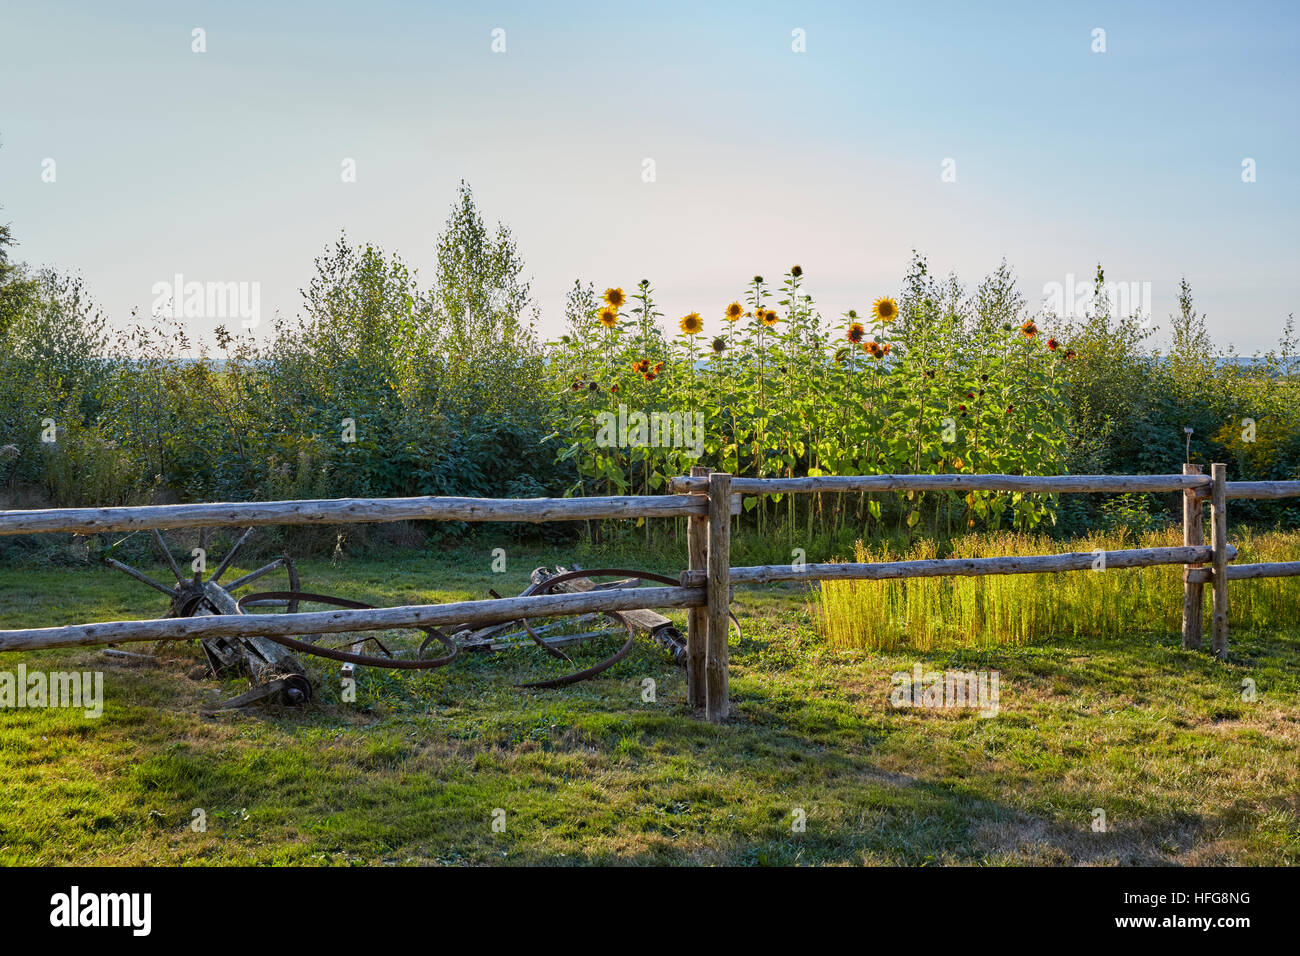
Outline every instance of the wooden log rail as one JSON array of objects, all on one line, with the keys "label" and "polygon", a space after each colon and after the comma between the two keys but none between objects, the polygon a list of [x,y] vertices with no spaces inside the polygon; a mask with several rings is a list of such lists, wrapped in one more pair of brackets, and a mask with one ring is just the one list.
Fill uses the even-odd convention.
[{"label": "wooden log rail", "polygon": [[421,626],[484,625],[528,618],[651,608],[688,608],[707,605],[708,596],[704,588],[651,587],[602,590],[461,602],[438,605],[417,605],[361,610],[337,610],[289,614],[222,615],[202,617],[96,623],[37,629],[0,631],[0,651],[27,650],[130,642],[266,635],[285,636]]},{"label": "wooden log rail", "polygon": [[[907,475],[829,476],[763,479],[732,478],[731,489],[733,494],[753,496],[793,493],[873,493],[907,491],[957,492],[980,491],[1056,494],[1063,493],[1154,493],[1192,490],[1205,499],[1212,494],[1213,477],[1200,474],[1199,470],[1179,475],[1108,476],[1102,475],[1025,476],[1001,474],[967,475]],[[1259,482],[1226,482],[1225,494],[1228,499],[1278,499],[1300,496],[1300,481],[1263,481]],[[707,479],[681,476],[671,480],[669,489],[671,493],[707,494]]]},{"label": "wooden log rail", "polygon": [[[1270,577],[1283,577],[1300,576],[1300,561],[1295,562],[1278,562],[1243,564],[1228,567],[1226,574],[1227,580],[1243,580]],[[1184,581],[1201,584],[1210,583],[1214,580],[1213,568],[1192,568],[1185,573]]]},{"label": "wooden log rail", "polygon": [[[732,478],[731,493],[750,496],[795,493],[836,492],[840,493],[916,491],[989,491],[1043,493],[1142,493],[1180,491],[1195,489],[1209,491],[1213,483],[1209,476],[1187,475],[1122,476],[1093,475],[1024,476],[1000,474],[979,475],[906,475],[828,476],[764,479],[750,478]],[[670,481],[669,491],[673,493],[707,494],[707,480],[696,477],[676,477]]]},{"label": "wooden log rail", "polygon": [[[1003,575],[1115,569],[1167,565],[1180,565],[1213,560],[1213,549],[1209,547],[1174,547],[1062,553],[1051,555],[938,559],[867,563],[843,563],[739,567],[730,569],[730,583],[734,585],[809,580],[886,580],[923,577]],[[699,571],[687,571],[680,577],[683,587],[699,587],[704,581]],[[1236,548],[1228,547],[1228,560],[1236,556]]]},{"label": "wooden log rail", "polygon": [[[245,527],[271,525],[373,523],[409,520],[435,520],[477,522],[540,522],[708,515],[708,499],[685,494],[677,495],[573,498],[495,499],[428,497],[381,499],[339,499],[168,505],[14,511],[0,511],[0,535],[60,532],[84,534],[92,533],[219,526]],[[739,501],[729,503],[734,514],[739,512]]]},{"label": "wooden log rail", "polygon": [[1225,496],[1230,499],[1240,499],[1273,500],[1300,496],[1300,481],[1282,481],[1232,482],[1225,482]]}]

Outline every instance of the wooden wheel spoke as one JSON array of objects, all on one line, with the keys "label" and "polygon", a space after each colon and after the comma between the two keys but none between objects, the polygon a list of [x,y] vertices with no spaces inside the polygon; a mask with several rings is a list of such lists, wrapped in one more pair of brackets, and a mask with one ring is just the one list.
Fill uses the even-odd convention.
[{"label": "wooden wheel spoke", "polygon": [[158,529],[152,529],[153,536],[158,546],[174,575],[178,584],[184,584],[185,578],[178,563],[175,559],[161,533]]},{"label": "wooden wheel spoke", "polygon": [[113,558],[104,558],[105,562],[110,566],[173,598],[178,598],[178,592],[174,589],[165,585],[140,571]]},{"label": "wooden wheel spoke", "polygon": [[285,564],[285,558],[281,557],[276,559],[267,565],[235,580],[225,587],[226,591],[233,592],[239,588],[260,578]]},{"label": "wooden wheel spoke", "polygon": [[253,531],[254,527],[248,527],[234,544],[209,579],[212,582],[217,582],[223,574],[228,568],[241,547]]}]

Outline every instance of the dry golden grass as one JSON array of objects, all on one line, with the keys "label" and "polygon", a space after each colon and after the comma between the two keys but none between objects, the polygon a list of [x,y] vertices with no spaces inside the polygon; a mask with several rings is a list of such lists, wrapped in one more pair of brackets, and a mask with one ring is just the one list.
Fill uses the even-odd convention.
[{"label": "dry golden grass", "polygon": [[[974,577],[919,578],[893,581],[825,581],[817,596],[817,615],[822,632],[837,647],[882,650],[910,647],[922,650],[1020,644],[1068,634],[1116,637],[1136,631],[1176,632],[1180,627],[1183,596],[1181,565],[1148,568]],[[957,539],[943,555],[932,541],[921,541],[904,554],[856,543],[855,562],[1028,555],[1181,545],[1179,530],[1141,534],[1097,533],[1066,541],[1025,533],[978,534]],[[1294,620],[1298,582],[1292,578],[1240,581],[1230,587],[1231,625],[1253,629],[1289,626]],[[1234,535],[1233,542],[1239,549],[1238,563],[1300,560],[1300,535],[1275,532],[1253,534],[1247,531]]]}]

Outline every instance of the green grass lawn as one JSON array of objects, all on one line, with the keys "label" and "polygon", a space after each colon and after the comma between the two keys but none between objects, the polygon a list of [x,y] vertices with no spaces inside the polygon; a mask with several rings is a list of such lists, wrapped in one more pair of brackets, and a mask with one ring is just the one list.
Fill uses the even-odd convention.
[{"label": "green grass lawn", "polygon": [[[946,652],[868,652],[831,649],[817,633],[806,587],[738,590],[736,608],[745,636],[732,647],[734,719],[720,727],[693,718],[684,707],[684,673],[648,642],[598,679],[561,690],[525,691],[511,684],[565,672],[534,648],[463,658],[450,667],[424,674],[363,670],[356,704],[341,701],[336,664],[304,659],[319,682],[319,699],[305,711],[259,710],[203,716],[201,706],[246,690],[246,682],[213,682],[201,673],[197,648],[173,644],[159,667],[127,666],[92,649],[5,655],[0,669],[103,670],[107,698],[102,719],[67,710],[0,710],[0,862],[12,864],[482,864],[486,863],[1293,864],[1300,861],[1300,632],[1233,632],[1230,663],[1179,650],[1175,633],[1134,633],[1119,639],[1062,638],[1029,646]],[[490,574],[491,545],[430,556],[302,564],[303,587],[381,604],[432,603],[518,592],[533,566],[554,561],[560,549],[509,545],[510,573]],[[39,570],[0,568],[0,626],[15,627],[160,616],[166,599],[108,569]],[[892,673],[923,670],[996,670],[1000,687],[999,713],[891,708]],[[619,646],[611,639],[574,657],[584,667]],[[641,700],[646,677],[656,681],[656,703]],[[1245,678],[1256,681],[1258,699],[1242,700]],[[207,832],[191,829],[192,812],[203,809]],[[1097,809],[1105,813],[1105,832],[1092,828]]]}]

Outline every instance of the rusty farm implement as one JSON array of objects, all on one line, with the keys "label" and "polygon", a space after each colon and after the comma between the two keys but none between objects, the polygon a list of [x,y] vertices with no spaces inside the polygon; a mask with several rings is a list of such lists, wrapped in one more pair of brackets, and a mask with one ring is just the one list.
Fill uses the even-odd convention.
[{"label": "rusty farm implement", "polygon": [[[450,664],[461,652],[488,653],[535,645],[550,656],[573,664],[564,647],[617,636],[626,638],[619,650],[597,664],[563,676],[524,683],[525,688],[557,688],[593,677],[618,663],[629,654],[639,633],[666,649],[677,664],[686,664],[686,640],[670,619],[646,608],[563,616],[535,627],[524,617],[479,628],[469,623],[414,628],[424,637],[416,647],[403,646],[390,637],[362,631],[344,635],[344,643],[323,644],[323,634],[202,637],[199,642],[212,677],[224,678],[242,674],[252,683],[248,691],[222,703],[218,709],[237,708],[261,701],[290,705],[307,704],[315,694],[311,677],[296,655],[307,654],[341,663],[340,678],[354,678],[357,666],[424,671]],[[167,583],[115,557],[125,537],[99,553],[104,564],[169,597],[168,619],[247,614],[255,610],[297,614],[304,606],[377,611],[374,605],[302,589],[297,567],[287,553],[223,585],[222,580],[256,528],[246,528],[209,574],[206,570],[210,529],[201,527],[188,574],[159,529],[151,529],[152,538],[175,583]],[[581,593],[639,587],[644,579],[675,585],[676,579],[634,569],[585,569],[536,568],[520,597],[558,593]],[[286,588],[238,593],[255,582],[278,575],[287,577]],[[620,579],[598,584],[591,578],[612,576]],[[428,656],[431,645],[440,653]]]}]

